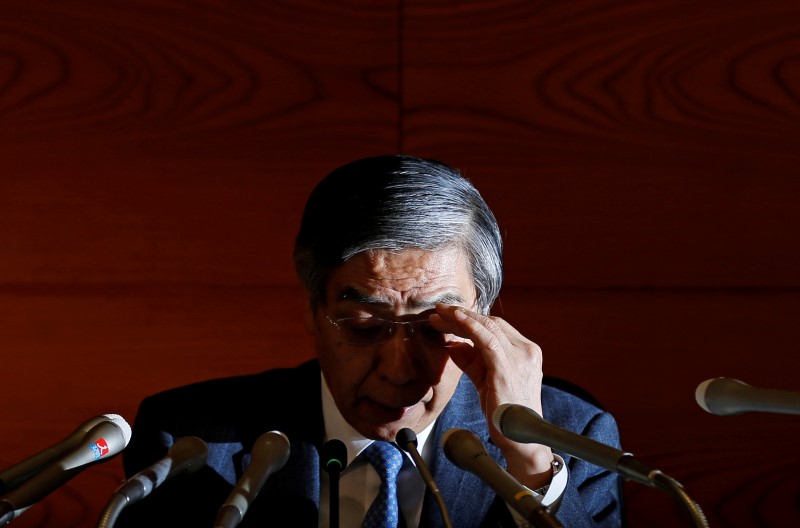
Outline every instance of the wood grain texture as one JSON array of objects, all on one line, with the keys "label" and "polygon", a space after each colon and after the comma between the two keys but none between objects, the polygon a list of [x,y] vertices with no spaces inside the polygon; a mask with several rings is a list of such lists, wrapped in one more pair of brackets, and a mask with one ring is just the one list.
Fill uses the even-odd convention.
[{"label": "wood grain texture", "polygon": [[509,280],[524,286],[699,286],[704,287],[797,286],[800,254],[786,227],[800,225],[800,214],[795,206],[800,129],[798,98],[800,78],[795,59],[800,46],[797,30],[798,8],[787,1],[756,7],[753,3],[629,2],[467,2],[434,9],[412,1],[407,8],[404,84],[406,149],[448,159],[475,180],[495,207],[507,233]]},{"label": "wood grain texture", "polygon": [[[617,417],[625,447],[682,482],[706,511],[712,526],[785,526],[798,524],[800,487],[791,476],[798,460],[792,455],[800,425],[794,417],[768,416],[715,417],[702,412],[692,398],[698,382],[717,376],[737,377],[760,387],[797,389],[797,361],[793,358],[800,256],[797,249],[798,147],[798,8],[791,4],[652,2],[471,2],[432,7],[422,2],[406,3],[403,140],[406,149],[449,160],[475,181],[496,212],[506,239],[506,286],[496,310],[545,348],[545,371],[577,382],[593,391]],[[646,527],[690,525],[666,494],[629,483],[626,487],[630,525]]]},{"label": "wood grain texture", "polygon": [[[294,285],[290,251],[304,199],[318,178],[346,160],[397,149],[397,7],[370,3],[158,2],[7,2],[0,6],[0,151],[4,163],[0,180],[0,345],[7,378],[0,389],[3,403],[0,467],[5,467],[58,440],[89,417],[108,412],[120,413],[131,421],[144,394],[189,381],[301,361],[310,355],[294,310],[300,294],[274,294],[270,288]],[[14,522],[15,527],[94,527],[103,505],[123,476],[118,460],[83,473]],[[294,332],[288,341],[265,343],[288,331]]]},{"label": "wood grain texture", "polygon": [[[796,321],[800,312],[799,186],[800,146],[800,7],[794,2],[576,1],[358,2],[197,2],[127,1],[27,2],[7,0],[0,7],[0,355],[6,376],[0,388],[0,468],[53,443],[91,416],[114,411],[131,420],[143,395],[192,381],[296,364],[314,355],[300,319],[304,302],[289,258],[304,199],[318,179],[337,165],[359,157],[400,150],[453,163],[475,182],[497,215],[506,241],[506,283],[495,311],[544,347],[546,372],[573,380],[590,390],[617,418],[625,447],[683,483],[716,527],[793,526],[799,522],[796,443],[800,421],[779,415],[712,416],[699,409],[692,394],[699,381],[728,375],[765,388],[797,389]],[[123,477],[118,459],[82,473],[13,523],[18,527],[93,527],[104,503]],[[690,525],[665,493],[629,483],[625,486],[632,528]]]}]

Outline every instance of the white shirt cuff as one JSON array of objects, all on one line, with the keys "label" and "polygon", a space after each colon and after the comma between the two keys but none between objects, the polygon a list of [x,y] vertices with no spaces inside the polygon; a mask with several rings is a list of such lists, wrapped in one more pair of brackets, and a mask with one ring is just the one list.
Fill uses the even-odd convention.
[{"label": "white shirt cuff", "polygon": [[[535,490],[530,490],[534,496],[541,498],[542,504],[550,509],[554,515],[560,499],[566,489],[568,478],[568,471],[564,461],[560,455],[553,453],[554,461],[554,473],[550,483],[545,489]],[[512,516],[515,522],[519,528],[528,528],[531,526],[526,519],[513,508],[507,505]],[[544,491],[543,495],[539,491]]]}]

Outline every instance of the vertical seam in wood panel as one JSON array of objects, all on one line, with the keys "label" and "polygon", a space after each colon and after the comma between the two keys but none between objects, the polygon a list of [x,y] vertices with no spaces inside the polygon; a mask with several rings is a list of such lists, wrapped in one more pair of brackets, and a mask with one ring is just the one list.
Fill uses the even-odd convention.
[{"label": "vertical seam in wood panel", "polygon": [[404,31],[405,21],[405,9],[404,0],[398,0],[397,43],[397,141],[397,153],[404,153],[404,70],[405,66],[404,61],[404,55],[405,35]]}]

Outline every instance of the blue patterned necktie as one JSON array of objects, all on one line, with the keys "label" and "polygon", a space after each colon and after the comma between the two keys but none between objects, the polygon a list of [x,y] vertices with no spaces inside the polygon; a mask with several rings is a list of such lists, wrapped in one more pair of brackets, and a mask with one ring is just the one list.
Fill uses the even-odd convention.
[{"label": "blue patterned necktie", "polygon": [[381,482],[378,494],[367,512],[361,527],[366,528],[398,528],[399,515],[396,478],[403,464],[403,454],[398,448],[389,443],[381,441],[374,441],[363,453],[366,458],[372,465],[381,478]]}]

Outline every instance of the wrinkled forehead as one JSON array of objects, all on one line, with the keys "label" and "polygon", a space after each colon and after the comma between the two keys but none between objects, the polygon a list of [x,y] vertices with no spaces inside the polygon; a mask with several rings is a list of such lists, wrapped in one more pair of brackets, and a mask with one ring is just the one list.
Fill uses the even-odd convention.
[{"label": "wrinkled forehead", "polygon": [[357,304],[393,308],[397,311],[417,311],[431,308],[438,303],[465,305],[471,305],[475,298],[475,288],[466,259],[462,251],[456,248],[449,248],[437,251],[410,249],[396,251],[374,250],[360,253],[332,271],[328,278],[325,290],[325,304]]},{"label": "wrinkled forehead", "polygon": [[355,303],[359,304],[391,307],[399,303],[409,309],[422,310],[433,308],[437,304],[466,305],[469,301],[458,291],[433,292],[429,295],[421,291],[409,291],[404,295],[396,296],[378,294],[362,291],[351,285],[334,294],[333,303]]}]

